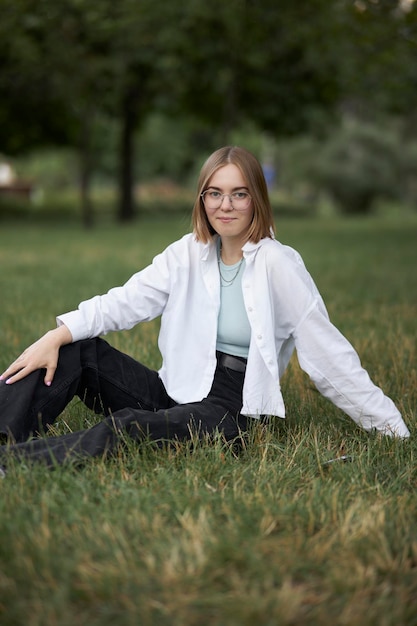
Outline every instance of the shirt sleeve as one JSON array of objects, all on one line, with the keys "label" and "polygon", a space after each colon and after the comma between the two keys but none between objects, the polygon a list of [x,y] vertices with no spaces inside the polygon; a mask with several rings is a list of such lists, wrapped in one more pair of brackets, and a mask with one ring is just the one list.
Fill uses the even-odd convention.
[{"label": "shirt sleeve", "polygon": [[385,395],[380,388],[373,383],[365,369],[361,365],[358,355],[350,343],[330,321],[318,305],[312,307],[294,330],[295,345],[300,366],[310,377],[320,392],[348,415],[359,425],[367,431],[375,429],[391,436],[408,437],[410,434],[398,410],[392,400]]},{"label": "shirt sleeve", "polygon": [[104,295],[99,295],[80,303],[77,309],[57,316],[57,325],[65,324],[71,332],[74,341],[95,337],[106,334],[111,331],[126,330],[143,321],[148,321],[160,315],[163,311],[170,293],[170,282],[169,253],[166,251],[154,258],[152,264],[132,276],[123,286],[114,288]]}]

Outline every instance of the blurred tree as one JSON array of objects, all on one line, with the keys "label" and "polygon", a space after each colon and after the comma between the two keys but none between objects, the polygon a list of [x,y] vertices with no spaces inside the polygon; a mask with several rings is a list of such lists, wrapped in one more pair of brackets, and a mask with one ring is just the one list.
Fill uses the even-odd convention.
[{"label": "blurred tree", "polygon": [[73,128],[65,103],[61,102],[53,84],[53,78],[48,70],[47,63],[42,48],[42,41],[37,35],[41,18],[30,13],[27,9],[27,2],[19,0],[12,2],[8,0],[0,0],[0,61],[1,65],[0,82],[0,144],[3,152],[13,155],[31,147],[43,144],[48,141],[59,143],[69,142]]},{"label": "blurred tree", "polygon": [[85,0],[0,0],[0,139],[3,150],[14,154],[37,143],[76,144],[80,154],[84,222],[91,225],[92,217],[89,189],[96,158],[97,133],[103,132],[105,120],[111,118],[119,123],[119,220],[129,220],[134,216],[133,185],[135,132],[152,112],[190,120],[195,146],[209,150],[230,140],[233,130],[250,122],[276,136],[314,130],[323,133],[330,119],[344,108],[372,111],[392,111],[408,115],[417,110],[415,20],[417,3],[395,0],[311,0],[307,3],[270,0],[169,0],[101,0],[96,4]]},{"label": "blurred tree", "polygon": [[370,123],[362,123],[348,118],[320,147],[316,146],[315,158],[311,162],[312,180],[329,194],[344,214],[363,214],[370,213],[379,199],[401,198],[402,184],[403,154],[398,136],[398,129],[390,127],[382,130],[380,126]]},{"label": "blurred tree", "polygon": [[329,113],[339,98],[337,44],[339,21],[334,5],[324,0],[312,0],[308,3],[295,3],[290,0],[231,0],[226,3],[221,0],[214,0],[209,3],[203,0],[189,0],[178,15],[177,41],[172,43],[173,57],[172,90],[177,95],[180,107],[210,124],[214,131],[214,143],[226,143],[232,131],[244,120],[254,121],[259,127],[280,134],[301,132],[317,122],[319,111]]},{"label": "blurred tree", "polygon": [[16,152],[31,147],[37,143],[70,143],[78,147],[80,154],[80,181],[84,223],[89,227],[93,219],[89,191],[95,161],[94,148],[94,137],[99,118],[107,114],[120,119],[120,198],[118,215],[121,220],[132,219],[134,211],[132,192],[133,135],[138,123],[151,108],[154,85],[151,80],[158,57],[154,44],[157,13],[151,0],[122,0],[118,3],[107,0],[92,4],[85,0],[0,0],[2,18],[0,30],[0,59],[5,70],[0,79],[0,120],[4,120],[3,133],[0,137],[5,151]]},{"label": "blurred tree", "polygon": [[[329,126],[328,135],[321,159],[316,159],[321,168],[320,176],[344,212],[368,213],[378,197],[393,197],[406,199],[403,190],[413,188],[408,171],[414,166],[414,149],[417,137],[417,3],[413,0],[341,0],[340,18],[344,36],[340,38],[340,50],[343,61],[341,76],[341,94],[340,105],[343,123],[339,130]],[[326,158],[328,169],[325,173]]]},{"label": "blurred tree", "polygon": [[243,107],[247,116],[256,111],[256,116],[263,128],[277,135],[298,134],[316,129],[322,119],[327,121],[334,113],[340,94],[338,43],[340,35],[337,5],[321,0],[311,0],[307,3],[296,3],[289,1],[277,3],[272,0],[264,0],[260,3],[251,0],[248,4],[248,30],[251,34],[251,53],[248,59],[244,82],[245,88],[242,98]]},{"label": "blurred tree", "polygon": [[358,0],[354,2],[343,0],[343,23],[346,34],[341,40],[341,50],[343,57],[347,60],[343,77],[343,102],[345,110],[358,116],[374,119],[380,113],[398,115],[415,120],[417,113],[417,3],[413,0]]},{"label": "blurred tree", "polygon": [[308,136],[287,141],[281,152],[281,185],[295,197],[302,192],[305,199],[317,202],[317,198],[324,196],[332,200],[332,205],[345,214],[369,214],[379,203],[393,200],[406,205],[416,204],[415,172],[417,168],[417,141],[411,136],[404,138],[404,123],[387,116],[384,124],[368,121],[364,122],[346,115],[342,124],[335,127],[328,133],[328,137],[319,139]]},{"label": "blurred tree", "polygon": [[0,9],[2,17],[0,31],[0,53],[4,69],[0,81],[0,113],[7,121],[0,139],[7,150],[16,151],[30,148],[35,144],[69,144],[77,146],[80,156],[80,184],[83,221],[86,226],[91,226],[93,219],[89,191],[94,162],[93,151],[94,125],[108,90],[110,77],[106,63],[107,52],[102,30],[104,25],[102,12],[83,0],[16,0],[1,0]]},{"label": "blurred tree", "polygon": [[164,92],[165,87],[160,78],[160,68],[166,52],[163,39],[164,28],[172,28],[172,23],[167,21],[159,3],[152,0],[122,0],[112,4],[112,18],[109,33],[109,54],[113,68],[113,77],[112,88],[114,96],[109,111],[120,120],[121,128],[119,151],[119,187],[120,193],[118,215],[120,221],[129,221],[135,216],[133,189],[134,185],[135,147],[135,133],[151,111],[157,106],[155,102],[159,93]]}]

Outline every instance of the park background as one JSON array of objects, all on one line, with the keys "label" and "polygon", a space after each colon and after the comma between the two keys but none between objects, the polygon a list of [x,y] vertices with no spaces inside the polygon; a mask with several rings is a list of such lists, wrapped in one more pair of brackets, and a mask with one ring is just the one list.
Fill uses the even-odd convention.
[{"label": "park background", "polygon": [[[78,208],[80,219],[88,227],[99,221],[103,210],[112,212],[116,221],[131,221],[149,206],[156,210],[176,203],[184,207],[183,189],[194,191],[195,178],[204,157],[222,144],[240,143],[257,153],[276,193],[275,204],[282,209],[310,211],[336,210],[345,213],[369,213],[382,204],[417,206],[417,123],[416,4],[410,0],[350,0],[297,2],[268,0],[201,1],[103,0],[95,5],[79,0],[0,0],[0,160],[12,166],[16,176],[14,189],[29,189],[35,209],[47,205],[57,214],[74,202],[74,190],[79,191]],[[0,215],[6,213],[4,188]]]},{"label": "park background", "polygon": [[[417,277],[417,3],[404,0],[308,1],[99,0],[0,0],[0,259],[0,369],[4,369],[16,354],[54,324],[54,315],[75,307],[79,301],[125,281],[167,244],[189,230],[196,176],[207,154],[228,142],[245,146],[258,155],[268,178],[279,238],[299,250],[323,294],[333,321],[352,341],[373,379],[396,401],[413,435],[406,443],[363,433],[350,420],[318,395],[294,359],[283,382],[288,416],[267,428],[257,425],[240,454],[219,441],[158,451],[146,443],[138,450],[130,446],[113,461],[93,460],[81,469],[13,466],[0,486],[0,624],[21,626],[136,624],[188,625],[365,624],[416,624],[417,566],[417,448],[415,442]],[[114,345],[158,368],[158,320],[108,338]],[[52,429],[57,434],[92,424],[98,419],[75,400]],[[325,463],[348,454],[352,462]]]}]

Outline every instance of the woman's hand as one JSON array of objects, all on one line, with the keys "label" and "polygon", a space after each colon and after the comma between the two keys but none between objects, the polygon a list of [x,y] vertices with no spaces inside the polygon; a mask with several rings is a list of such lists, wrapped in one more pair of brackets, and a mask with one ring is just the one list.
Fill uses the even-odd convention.
[{"label": "woman's hand", "polygon": [[72,342],[72,337],[68,328],[64,324],[55,329],[48,332],[33,344],[26,349],[5,371],[0,377],[0,380],[5,380],[6,384],[12,384],[22,379],[32,372],[39,369],[46,369],[46,373],[44,379],[45,385],[50,386],[53,380],[57,366],[60,347],[64,345]]}]

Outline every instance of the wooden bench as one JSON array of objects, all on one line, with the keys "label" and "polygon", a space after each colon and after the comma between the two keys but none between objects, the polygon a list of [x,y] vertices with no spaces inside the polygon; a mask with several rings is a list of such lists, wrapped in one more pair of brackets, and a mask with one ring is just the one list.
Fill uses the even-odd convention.
[{"label": "wooden bench", "polygon": [[13,183],[0,185],[0,196],[15,196],[23,198],[30,200],[34,191],[34,187],[32,183],[24,181],[14,181]]}]

